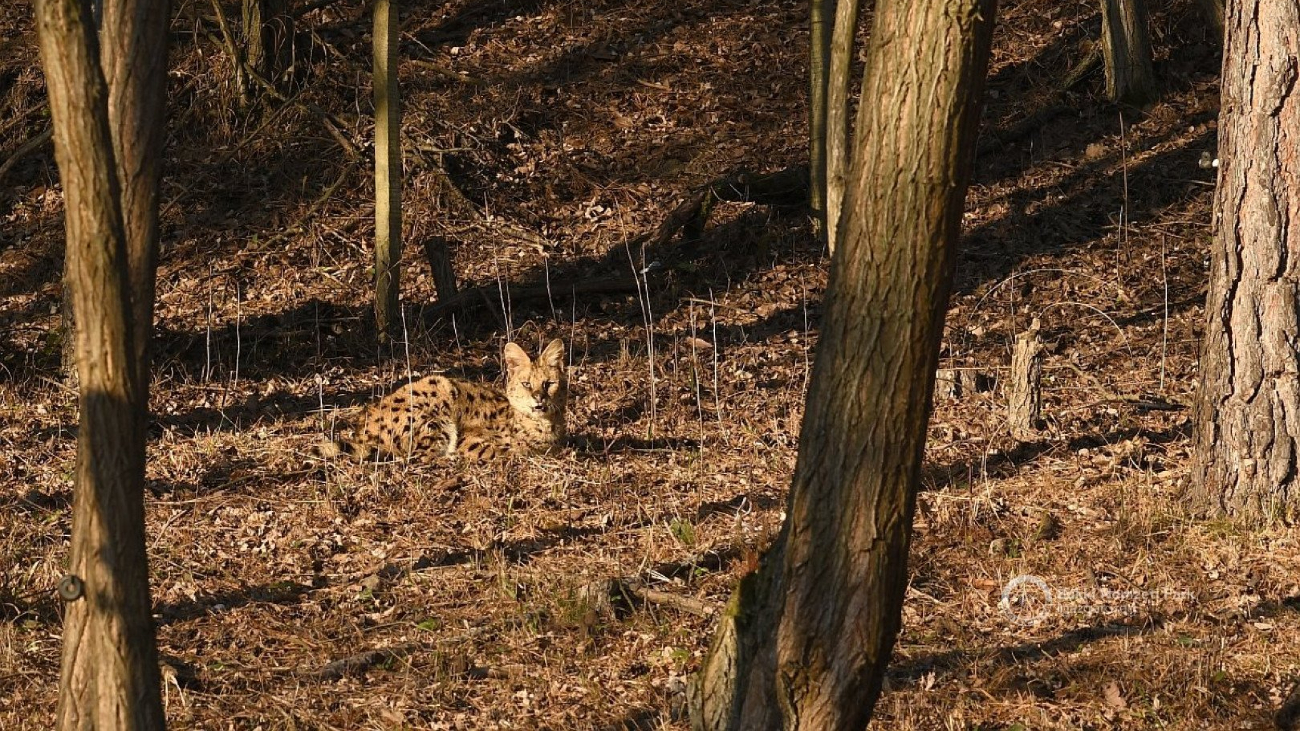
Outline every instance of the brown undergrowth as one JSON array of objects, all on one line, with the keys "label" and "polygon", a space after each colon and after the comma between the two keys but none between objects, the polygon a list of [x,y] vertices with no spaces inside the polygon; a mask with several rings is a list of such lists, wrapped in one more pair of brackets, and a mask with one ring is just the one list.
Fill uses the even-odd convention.
[{"label": "brown undergrowth", "polygon": [[[802,214],[723,203],[699,239],[643,251],[623,243],[658,223],[690,189],[742,169],[766,172],[803,161],[806,6],[792,2],[562,3],[515,1],[404,5],[408,242],[446,236],[463,286],[496,286],[496,300],[452,317],[429,317],[434,285],[423,262],[412,260],[404,284],[406,336],[391,352],[375,352],[368,327],[369,168],[346,157],[313,111],[263,98],[241,110],[203,4],[182,8],[175,23],[147,522],[168,715],[175,728],[682,728],[683,683],[706,649],[716,608],[779,526],[795,451],[827,263]],[[1300,662],[1296,536],[1289,527],[1260,531],[1188,518],[1182,495],[1214,176],[1196,162],[1215,142],[1217,47],[1187,3],[1158,4],[1154,19],[1165,95],[1145,113],[1101,104],[1096,76],[1065,95],[1053,91],[1097,32],[1094,3],[1005,2],[943,361],[968,388],[936,402],[902,632],[875,726],[884,729],[1263,728]],[[74,398],[57,382],[61,197],[48,148],[18,161],[0,183],[0,728],[47,728],[55,702],[60,612],[52,591],[65,561],[75,429]],[[481,467],[319,462],[309,448],[366,400],[417,373],[496,379],[506,337],[533,345],[558,335],[570,343],[573,445],[562,454]],[[303,18],[299,67],[285,92],[335,115],[358,143],[369,138],[368,19],[350,0]],[[0,162],[48,124],[27,7],[0,12]],[[1005,436],[1001,383],[1013,337],[1039,318],[1047,348],[1043,438],[1018,445]],[[646,271],[642,292],[511,305],[510,287]]]}]

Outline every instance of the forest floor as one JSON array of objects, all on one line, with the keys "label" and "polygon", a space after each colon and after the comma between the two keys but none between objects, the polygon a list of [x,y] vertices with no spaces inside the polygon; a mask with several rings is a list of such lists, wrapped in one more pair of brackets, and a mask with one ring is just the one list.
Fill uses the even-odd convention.
[{"label": "forest floor", "polygon": [[[716,611],[781,525],[829,263],[804,213],[721,203],[699,239],[646,248],[631,243],[701,184],[742,171],[769,172],[805,162],[806,3],[785,0],[403,2],[407,258],[403,342],[376,350],[369,301],[373,194],[368,162],[348,157],[315,111],[258,95],[243,107],[207,4],[180,4],[174,23],[146,508],[153,592],[171,725],[206,729],[685,728],[683,687],[707,648]],[[1104,104],[1099,71],[1068,93],[1055,90],[1098,35],[1096,2],[1004,1],[941,366],[968,375],[966,392],[935,401],[901,633],[873,729],[1264,729],[1300,666],[1300,546],[1293,528],[1254,529],[1187,518],[1189,430],[1215,176],[1197,161],[1216,146],[1219,46],[1188,2],[1156,2],[1152,24],[1163,96],[1144,112]],[[59,378],[62,198],[49,145],[13,165],[0,183],[0,729],[49,729],[56,701],[61,611],[52,591],[67,558],[76,400]],[[531,347],[557,335],[570,344],[573,446],[559,455],[486,466],[322,463],[310,447],[392,383],[439,370],[471,378],[499,378],[499,348],[511,337]],[[300,18],[292,98],[329,112],[362,147],[370,137],[369,18],[360,0],[342,0]],[[29,8],[23,1],[0,10],[0,163],[49,124]],[[1043,438],[1023,445],[1007,436],[1002,382],[1013,339],[1038,318],[1047,344]],[[477,308],[441,313],[420,242],[445,237],[461,284],[493,290]],[[642,292],[570,295],[566,286],[651,269]],[[1018,576],[1038,576],[1053,596],[1032,606],[1001,599]],[[550,284],[551,298],[515,302],[511,288]],[[335,673],[349,657],[368,666]]]}]

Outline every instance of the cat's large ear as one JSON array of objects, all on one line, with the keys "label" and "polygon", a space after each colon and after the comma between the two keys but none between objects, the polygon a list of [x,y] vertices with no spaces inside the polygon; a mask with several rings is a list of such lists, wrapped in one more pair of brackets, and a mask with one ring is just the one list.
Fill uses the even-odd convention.
[{"label": "cat's large ear", "polygon": [[513,342],[508,342],[504,348],[503,357],[508,369],[512,371],[527,367],[530,363],[530,359],[526,353],[520,346]]},{"label": "cat's large ear", "polygon": [[554,368],[563,368],[564,362],[564,344],[562,340],[557,338],[549,342],[541,352],[539,356],[539,361],[545,365]]}]

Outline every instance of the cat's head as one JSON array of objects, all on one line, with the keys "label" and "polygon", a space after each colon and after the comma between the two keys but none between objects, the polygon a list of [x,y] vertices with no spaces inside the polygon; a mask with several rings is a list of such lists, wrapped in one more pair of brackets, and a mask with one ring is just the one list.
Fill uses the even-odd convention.
[{"label": "cat's head", "polygon": [[567,399],[567,375],[565,365],[564,343],[559,339],[553,339],[542,349],[536,360],[532,360],[520,346],[513,342],[508,343],[504,349],[503,356],[507,371],[506,395],[512,406],[519,412],[540,417],[555,416],[563,413]]}]

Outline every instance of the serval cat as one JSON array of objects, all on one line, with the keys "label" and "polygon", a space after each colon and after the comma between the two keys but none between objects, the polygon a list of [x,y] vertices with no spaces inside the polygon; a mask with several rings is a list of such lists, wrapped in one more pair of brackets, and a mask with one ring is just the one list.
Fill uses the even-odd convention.
[{"label": "serval cat", "polygon": [[564,439],[567,384],[563,342],[556,338],[544,347],[534,362],[517,343],[509,342],[502,351],[508,377],[504,390],[492,385],[433,375],[404,385],[367,409],[353,433],[319,449],[323,456],[346,454],[363,461],[379,454],[401,458],[429,459],[438,455],[458,455],[476,461],[490,460],[510,452],[533,453],[551,451]]}]

